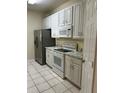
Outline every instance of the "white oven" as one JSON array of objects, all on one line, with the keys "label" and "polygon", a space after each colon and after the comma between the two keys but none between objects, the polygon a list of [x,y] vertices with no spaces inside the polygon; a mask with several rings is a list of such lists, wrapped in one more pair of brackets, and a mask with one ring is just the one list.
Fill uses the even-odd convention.
[{"label": "white oven", "polygon": [[64,55],[62,53],[55,51],[53,56],[54,62],[53,61],[53,66],[63,72],[64,72]]},{"label": "white oven", "polygon": [[54,49],[53,58],[53,67],[52,68],[54,69],[51,69],[61,77],[64,78],[64,70],[65,66],[64,68],[65,62],[65,54],[68,52],[76,51],[74,50],[78,47],[75,46],[78,44],[74,45],[76,44],[73,45],[76,47],[71,46],[72,45],[74,44],[68,44],[69,43],[65,44],[64,43],[63,47],[56,49]]}]

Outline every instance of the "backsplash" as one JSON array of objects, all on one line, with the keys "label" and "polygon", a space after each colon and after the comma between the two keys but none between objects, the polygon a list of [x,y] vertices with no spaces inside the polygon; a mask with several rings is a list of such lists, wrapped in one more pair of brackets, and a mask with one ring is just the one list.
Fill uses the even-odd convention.
[{"label": "backsplash", "polygon": [[71,39],[67,38],[69,39],[65,38],[58,38],[60,39],[56,39],[56,44],[57,46],[61,46],[65,43],[77,43],[78,47],[78,51],[81,52],[83,49],[83,40],[73,39]]}]

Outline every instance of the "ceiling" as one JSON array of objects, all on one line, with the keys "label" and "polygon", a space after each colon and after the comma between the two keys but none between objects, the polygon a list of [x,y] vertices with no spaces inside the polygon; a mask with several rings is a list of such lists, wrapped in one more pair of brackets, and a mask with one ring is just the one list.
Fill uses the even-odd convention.
[{"label": "ceiling", "polygon": [[69,0],[39,0],[40,2],[33,5],[29,4],[27,4],[27,7],[28,9],[37,11],[46,12],[50,11],[54,9],[60,5],[66,2],[67,1]]}]

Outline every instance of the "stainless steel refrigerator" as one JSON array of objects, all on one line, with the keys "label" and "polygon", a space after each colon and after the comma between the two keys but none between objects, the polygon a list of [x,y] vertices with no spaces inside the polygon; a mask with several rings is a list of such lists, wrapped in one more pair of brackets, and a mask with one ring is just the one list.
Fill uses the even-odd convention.
[{"label": "stainless steel refrigerator", "polygon": [[45,47],[54,46],[55,46],[55,39],[53,38],[51,38],[51,29],[42,29],[40,30],[34,30],[34,42],[35,50],[34,48],[35,52],[35,62],[36,60],[39,64],[43,65],[46,64],[46,52]]}]

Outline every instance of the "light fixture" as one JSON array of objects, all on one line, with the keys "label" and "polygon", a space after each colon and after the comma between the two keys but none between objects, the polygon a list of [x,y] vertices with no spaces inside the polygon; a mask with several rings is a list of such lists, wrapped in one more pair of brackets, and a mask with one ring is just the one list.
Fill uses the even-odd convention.
[{"label": "light fixture", "polygon": [[39,0],[28,0],[28,4],[34,4]]}]

